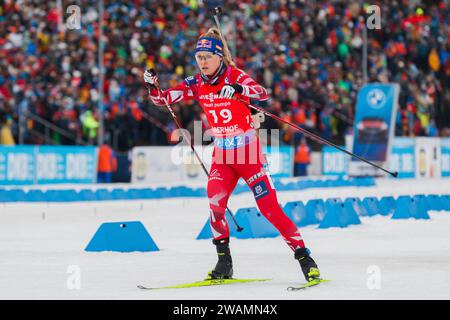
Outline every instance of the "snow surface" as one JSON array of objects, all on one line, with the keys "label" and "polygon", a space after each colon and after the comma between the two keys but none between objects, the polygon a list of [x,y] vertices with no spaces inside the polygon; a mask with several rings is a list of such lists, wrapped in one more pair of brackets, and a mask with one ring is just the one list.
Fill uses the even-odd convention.
[{"label": "snow surface", "polygon": [[[273,278],[270,282],[212,287],[150,291],[138,290],[135,285],[163,286],[201,280],[216,263],[215,249],[210,240],[194,240],[209,216],[207,198],[174,198],[161,200],[147,200],[64,203],[0,203],[0,299],[146,299],[159,300],[192,299],[198,300],[257,299],[279,300],[296,299],[450,299],[450,212],[429,212],[431,220],[392,220],[388,217],[378,216],[361,218],[362,224],[345,228],[317,229],[316,225],[301,228],[302,234],[321,270],[323,277],[333,281],[305,291],[289,292],[285,288],[304,281],[298,264],[281,237],[274,238],[241,240],[233,238],[231,244],[236,278]],[[450,194],[450,179],[403,180],[379,179],[376,187],[341,187],[279,192],[279,201],[283,206],[287,201],[334,197],[430,194]],[[157,252],[143,253],[85,252],[84,249],[101,223],[105,222],[138,220],[143,223],[161,250]],[[256,206],[250,192],[231,197],[229,207],[236,212],[238,208]],[[80,289],[70,289],[69,284],[73,278],[71,266],[76,266],[80,272]],[[379,271],[380,287],[373,289],[374,269]]]}]

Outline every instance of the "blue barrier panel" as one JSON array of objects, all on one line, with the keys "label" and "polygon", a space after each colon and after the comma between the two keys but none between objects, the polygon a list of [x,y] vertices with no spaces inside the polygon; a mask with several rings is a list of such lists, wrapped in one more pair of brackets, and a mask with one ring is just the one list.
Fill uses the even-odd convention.
[{"label": "blue barrier panel", "polygon": [[357,186],[375,186],[375,179],[372,177],[361,177],[359,178],[354,178],[354,180]]},{"label": "blue barrier panel", "polygon": [[381,214],[382,209],[381,209],[377,198],[373,197],[367,197],[363,199],[362,202],[367,211],[368,215],[369,216],[373,216],[379,214]]},{"label": "blue barrier panel", "polygon": [[24,191],[26,190],[20,189],[11,189],[6,191],[6,198],[9,199],[5,202],[26,202],[28,201],[27,192]]},{"label": "blue barrier panel", "polygon": [[273,181],[274,186],[276,190],[281,191],[285,190],[285,184],[281,183],[279,180],[275,179]]},{"label": "blue barrier panel", "polygon": [[123,189],[116,188],[118,189],[113,189],[111,192],[111,196],[112,200],[128,200],[130,199],[130,195],[128,191],[128,190],[126,191]]},{"label": "blue barrier panel", "polygon": [[81,189],[78,194],[78,199],[79,197],[80,201],[97,201],[97,193],[90,189]]},{"label": "blue barrier panel", "polygon": [[427,197],[423,194],[416,194],[418,195],[413,195],[412,197],[416,202],[417,200],[417,205],[419,212],[423,212],[427,213],[429,209],[430,209],[428,204]]},{"label": "blue barrier panel", "polygon": [[[210,218],[208,217],[202,229],[196,238],[198,240],[206,239],[210,239],[213,238],[211,229],[210,224]],[[236,228],[236,227],[228,210],[226,212],[226,220],[227,220],[230,232],[230,236],[231,236]]]},{"label": "blue barrier panel", "polygon": [[9,192],[8,190],[4,190],[0,189],[0,202],[9,202],[10,200]]},{"label": "blue barrier panel", "polygon": [[194,196],[199,197],[205,197],[207,196],[207,192],[205,188],[194,188],[193,191]]},{"label": "blue barrier panel", "polygon": [[[279,235],[278,230],[254,207],[250,208],[240,208],[235,214],[235,218],[240,226],[244,229],[240,232],[237,232],[236,228],[232,219],[228,212],[226,214],[226,219],[227,219],[230,231],[230,236],[242,239],[258,238],[275,237]],[[212,234],[209,219],[209,217],[196,239],[199,240],[212,238]]]},{"label": "blue barrier panel", "polygon": [[290,182],[286,184],[286,190],[298,190],[298,186],[297,182]]},{"label": "blue barrier panel", "polygon": [[321,183],[321,187],[332,187],[334,186],[334,182],[329,180],[322,180]]},{"label": "blue barrier panel", "polygon": [[8,193],[7,198],[10,200],[6,202],[26,202],[27,200],[26,193],[21,189],[12,189],[7,191]]},{"label": "blue barrier panel", "polygon": [[190,196],[188,188],[183,186],[178,186],[171,188],[170,193],[171,191],[171,196],[176,197],[185,197]]},{"label": "blue barrier panel", "polygon": [[401,196],[397,198],[396,203],[396,208],[391,218],[394,219],[408,219],[412,217],[411,214],[414,209],[413,209],[411,203],[412,205],[411,198],[408,196]]},{"label": "blue barrier panel", "polygon": [[[212,238],[212,234],[210,226],[210,218],[208,218],[202,229],[198,235],[197,234],[196,240],[210,239]],[[227,221],[229,221],[229,219],[227,216]],[[228,215],[228,212],[227,213]]]},{"label": "blue barrier panel", "polygon": [[337,180],[332,183],[332,186],[338,187],[343,186],[348,186],[352,184],[348,181],[340,179]]},{"label": "blue barrier panel", "polygon": [[96,193],[97,200],[102,201],[110,200],[114,200],[112,196],[112,194],[109,190],[105,189],[98,189],[94,192]]},{"label": "blue barrier panel", "polygon": [[325,203],[325,215],[323,219],[320,223],[318,227],[319,229],[334,227],[340,227],[342,228],[347,226],[345,219],[344,207],[344,203],[340,202],[335,199],[327,199]]},{"label": "blue barrier panel", "polygon": [[357,213],[352,203],[348,201],[344,202],[339,198],[330,198],[325,203],[325,216],[321,222],[319,228],[339,227],[343,228],[349,225],[356,225],[361,224]]},{"label": "blue barrier panel", "polygon": [[247,185],[248,184],[244,184],[238,183],[233,191],[234,194],[238,194],[250,191],[250,190]]},{"label": "blue barrier panel", "polygon": [[132,221],[128,222],[119,222],[103,223],[99,228],[85,249],[85,251],[97,252],[104,251],[131,252],[136,251],[146,252],[151,251],[159,251],[159,249],[143,225],[140,221]]},{"label": "blue barrier panel", "polygon": [[140,198],[138,199],[154,199],[159,198],[159,194],[156,191],[156,189],[146,188],[142,189],[136,189],[136,196]]},{"label": "blue barrier panel", "polygon": [[61,190],[61,195],[63,199],[66,199],[66,201],[80,201],[79,194],[76,190],[72,189],[67,189],[69,190]]},{"label": "blue barrier panel", "polygon": [[315,186],[315,181],[310,181],[298,180],[296,183],[295,189],[299,190],[309,188],[311,188]]},{"label": "blue barrier panel", "polygon": [[323,219],[325,215],[325,205],[323,200],[321,199],[315,199],[313,200],[309,200],[306,205],[307,216],[310,217],[315,217],[315,221],[318,221],[315,223],[320,223]]},{"label": "blue barrier panel", "polygon": [[419,196],[418,198],[414,197],[411,197],[412,206],[416,208],[413,212],[412,217],[416,219],[430,219],[430,218],[428,214],[428,209],[425,202],[425,197],[421,197]]},{"label": "blue barrier panel", "polygon": [[[323,188],[334,187],[357,186],[375,186],[375,180],[371,177],[366,178],[339,179],[322,179],[306,180],[302,179],[295,181],[287,182],[283,182],[279,179],[273,179],[274,184],[275,188],[279,191],[300,190],[311,188]],[[236,187],[233,192],[233,194],[239,194],[243,192],[248,192],[249,190],[246,185],[238,183]]]},{"label": "blue barrier panel", "polygon": [[131,200],[143,199],[141,197],[140,189],[135,188],[131,188],[127,190],[128,198]]},{"label": "blue barrier panel", "polygon": [[381,210],[381,214],[384,215],[392,215],[395,210],[396,206],[396,202],[394,197],[392,196],[385,196],[381,198],[379,202]]},{"label": "blue barrier panel", "polygon": [[437,211],[444,210],[444,204],[440,196],[435,194],[432,194],[427,196],[428,208],[431,210]]},{"label": "blue barrier panel", "polygon": [[70,189],[65,190],[61,189],[63,190],[48,190],[44,192],[44,196],[47,202],[66,202],[81,201],[79,194],[74,190]]},{"label": "blue barrier panel", "polygon": [[358,216],[358,214],[354,207],[352,203],[347,202],[341,202],[340,205],[343,206],[343,211],[344,217],[343,215],[343,220],[346,225],[357,225],[361,224],[361,222]]},{"label": "blue barrier panel", "polygon": [[151,199],[160,199],[162,197],[162,193],[161,188],[152,188],[151,191]]},{"label": "blue barrier panel", "polygon": [[235,217],[238,222],[240,226],[244,228],[243,232],[234,232],[231,234],[240,239],[258,238],[277,237],[279,234],[278,230],[254,207],[249,208],[242,208],[237,211]]},{"label": "blue barrier panel", "polygon": [[317,223],[316,219],[314,215],[310,216],[309,216],[305,206],[302,201],[293,201],[285,204],[283,210],[288,217],[299,227]]},{"label": "blue barrier panel", "polygon": [[349,197],[344,200],[344,203],[349,205],[353,206],[354,209],[356,213],[360,216],[368,216],[367,210],[366,209],[362,202],[359,198],[353,197]]},{"label": "blue barrier panel", "polygon": [[442,208],[443,208],[442,210],[450,211],[450,195],[441,195],[440,198],[441,198]]},{"label": "blue barrier panel", "polygon": [[408,196],[400,196],[396,202],[396,208],[392,217],[392,219],[406,219],[410,218],[421,219],[429,219],[429,216],[424,207],[417,200],[412,197]]},{"label": "blue barrier panel", "polygon": [[171,190],[169,188],[165,187],[159,187],[154,190],[154,191],[157,198],[167,198],[171,197]]},{"label": "blue barrier panel", "polygon": [[25,193],[25,201],[28,202],[46,202],[46,199],[43,191],[38,189],[32,189]]},{"label": "blue barrier panel", "polygon": [[340,198],[329,198],[325,201],[329,201],[333,203],[333,204],[342,203],[342,199]]},{"label": "blue barrier panel", "polygon": [[171,192],[172,196],[181,197],[193,197],[197,196],[197,192],[192,188],[184,186],[179,186],[171,189]]},{"label": "blue barrier panel", "polygon": [[316,180],[312,182],[311,187],[316,188],[328,187],[327,182],[328,184],[327,180]]},{"label": "blue barrier panel", "polygon": [[169,195],[167,196],[174,197],[180,197],[182,192],[179,187],[170,187],[169,189],[168,187]]}]

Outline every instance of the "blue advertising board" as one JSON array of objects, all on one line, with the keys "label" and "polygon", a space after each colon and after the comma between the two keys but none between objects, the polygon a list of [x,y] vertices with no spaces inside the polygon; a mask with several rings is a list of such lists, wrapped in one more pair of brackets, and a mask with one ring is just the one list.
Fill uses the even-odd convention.
[{"label": "blue advertising board", "polygon": [[349,158],[349,156],[335,148],[330,146],[324,146],[322,149],[322,175],[342,176],[347,174],[347,169]]},{"label": "blue advertising board", "polygon": [[65,183],[96,183],[97,155],[96,147],[87,146],[14,146],[12,147],[0,147],[0,185],[50,184]]},{"label": "blue advertising board", "polygon": [[398,178],[411,178],[415,177],[415,169],[416,165],[415,154],[415,138],[408,138],[396,137],[393,141],[393,143],[389,163],[389,169],[392,171],[398,171]]},{"label": "blue advertising board", "polygon": [[[354,135],[352,152],[368,160],[379,163],[385,162],[389,153],[390,143],[393,137],[395,122],[395,117],[398,104],[399,84],[369,84],[362,87],[358,93],[354,123]],[[373,168],[353,157],[349,169],[357,175],[366,173]]]},{"label": "blue advertising board", "polygon": [[448,138],[441,138],[441,175],[444,177],[450,177],[450,139]]},{"label": "blue advertising board", "polygon": [[95,147],[72,146],[59,146],[55,147],[51,146],[41,146],[36,155],[36,178],[38,184],[63,183],[96,183],[96,178],[97,157]]},{"label": "blue advertising board", "polygon": [[32,146],[0,146],[0,184],[5,184],[26,185],[35,183],[35,153],[36,147]]}]

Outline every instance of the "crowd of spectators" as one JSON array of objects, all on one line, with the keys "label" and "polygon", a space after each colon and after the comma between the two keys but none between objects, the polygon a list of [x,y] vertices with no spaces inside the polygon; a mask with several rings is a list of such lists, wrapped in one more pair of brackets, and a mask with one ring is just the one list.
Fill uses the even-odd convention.
[{"label": "crowd of spectators", "polygon": [[[271,98],[263,107],[338,144],[343,142],[344,135],[351,131],[358,89],[364,84],[362,66],[364,12],[368,4],[362,1],[268,1],[229,0],[221,17],[222,28],[237,65],[270,90]],[[19,123],[20,116],[30,112],[74,135],[74,140],[55,131],[51,137],[53,143],[72,144],[81,140],[95,144],[99,128],[98,45],[98,0],[61,1],[62,6],[58,7],[58,1],[26,0],[22,1],[0,0],[0,109],[12,118],[12,130],[17,142],[20,123],[25,128],[24,143],[43,143],[43,123],[27,118]],[[117,151],[125,151],[136,145],[162,145],[170,143],[169,138],[175,127],[168,113],[151,105],[142,77],[143,69],[154,67],[159,73],[162,86],[168,88],[197,72],[192,50],[198,36],[215,23],[200,0],[149,1],[141,0],[104,0],[105,13],[103,27],[105,81],[102,90],[104,97],[103,114],[106,134]],[[450,2],[445,0],[430,1],[392,0],[369,3],[380,7],[381,29],[368,30],[368,82],[398,82],[401,87],[395,135],[408,136],[450,136]],[[192,129],[194,120],[202,119],[199,105],[190,100],[176,108],[185,127]],[[72,16],[65,9],[75,3],[81,10],[81,29],[67,29],[67,21]],[[267,118],[262,127],[282,129],[283,143],[293,143],[296,135],[287,127]]]}]

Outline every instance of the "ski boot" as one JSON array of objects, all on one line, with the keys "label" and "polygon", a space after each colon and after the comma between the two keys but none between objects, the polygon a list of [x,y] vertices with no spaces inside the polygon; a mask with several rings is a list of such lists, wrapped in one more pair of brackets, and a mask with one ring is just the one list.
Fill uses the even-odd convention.
[{"label": "ski boot", "polygon": [[295,250],[295,259],[299,261],[301,268],[307,282],[310,282],[316,280],[320,280],[320,272],[317,265],[310,255],[310,250],[306,248],[299,248]]},{"label": "ski boot", "polygon": [[229,246],[229,239],[228,239],[217,240],[213,240],[213,244],[217,245],[216,246],[216,250],[218,255],[218,261],[214,269],[208,273],[207,280],[220,279],[228,279],[232,278],[233,274],[232,260],[230,251]]}]

